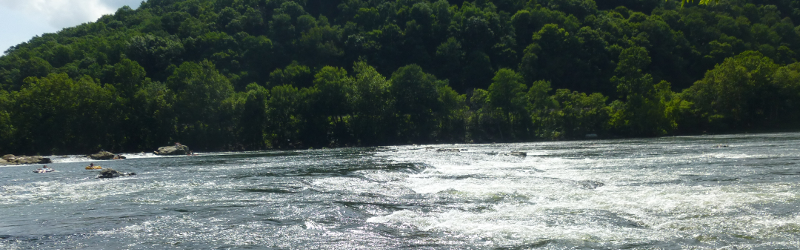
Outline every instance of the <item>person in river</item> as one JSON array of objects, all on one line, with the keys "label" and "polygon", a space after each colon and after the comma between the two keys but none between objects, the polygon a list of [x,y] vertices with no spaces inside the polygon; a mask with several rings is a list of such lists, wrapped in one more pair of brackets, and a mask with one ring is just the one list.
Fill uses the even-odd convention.
[{"label": "person in river", "polygon": [[89,163],[91,164],[87,167],[90,168],[94,168],[94,164],[93,163]]},{"label": "person in river", "polygon": [[37,173],[46,173],[54,171],[55,170],[46,166],[48,165],[45,165],[41,168],[37,169],[32,172]]}]

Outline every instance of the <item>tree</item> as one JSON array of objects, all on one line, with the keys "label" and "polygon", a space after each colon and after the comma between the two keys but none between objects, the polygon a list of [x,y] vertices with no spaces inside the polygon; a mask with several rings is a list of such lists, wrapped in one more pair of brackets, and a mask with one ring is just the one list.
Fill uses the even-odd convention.
[{"label": "tree", "polygon": [[16,101],[11,109],[11,117],[12,125],[16,130],[16,146],[18,151],[44,154],[61,153],[74,153],[94,151],[104,148],[112,150],[119,147],[120,138],[116,133],[115,129],[120,124],[115,111],[116,103],[115,89],[111,86],[98,84],[90,77],[85,76],[74,80],[63,74],[51,74],[42,78],[28,78],[24,87],[15,94]]},{"label": "tree", "polygon": [[15,133],[15,129],[12,123],[10,110],[9,110],[13,102],[9,93],[3,90],[0,90],[0,151],[5,152],[10,152],[15,147],[13,143],[13,136]]},{"label": "tree", "polygon": [[614,105],[615,109],[610,122],[621,133],[625,133],[632,136],[657,136],[665,134],[674,129],[675,124],[666,113],[666,97],[671,96],[669,82],[663,81],[658,84],[653,84],[652,76],[641,71],[650,64],[650,58],[646,49],[639,47],[631,47],[622,51],[617,68],[614,73],[618,74],[612,78],[611,82],[617,84],[617,90],[624,103]]},{"label": "tree", "polygon": [[252,83],[247,86],[247,91],[242,93],[244,101],[240,116],[240,120],[237,126],[239,130],[238,135],[239,140],[243,143],[245,148],[250,149],[264,149],[270,147],[271,144],[267,128],[268,122],[268,109],[269,91],[256,83]]},{"label": "tree", "polygon": [[718,130],[739,129],[767,126],[778,124],[777,120],[786,114],[787,108],[785,101],[794,100],[797,92],[791,92],[796,89],[796,83],[791,83],[796,79],[789,67],[781,70],[773,61],[759,52],[747,51],[734,57],[726,59],[722,64],[717,65],[714,69],[707,72],[705,77],[681,93],[684,98],[694,103],[695,112],[704,120],[705,128]]},{"label": "tree", "polygon": [[[489,93],[488,97],[488,101],[491,106],[499,111],[508,127],[507,133],[510,138],[515,138],[515,125],[527,124],[528,116],[525,111],[528,101],[526,97],[527,87],[522,83],[523,79],[521,75],[510,69],[500,69],[495,75],[488,89]],[[502,131],[506,129],[500,129],[501,138],[503,138],[503,133]]]},{"label": "tree", "polygon": [[[309,0],[149,0],[135,10],[127,6],[94,22],[35,37],[8,49],[0,60],[0,148],[21,153],[92,150],[100,148],[140,151],[177,141],[207,150],[405,143],[522,140],[533,138],[580,138],[586,133],[613,133],[623,136],[655,136],[670,133],[733,131],[795,127],[800,121],[798,86],[800,40],[795,23],[800,19],[800,5],[790,1],[748,1],[689,0],[673,1],[627,0],[620,1],[572,0],[385,1],[361,0],[331,1]],[[81,123],[89,119],[102,119],[104,127]],[[51,142],[42,138],[58,133]],[[50,111],[36,101],[53,106]],[[350,74],[343,68],[356,65]]]},{"label": "tree", "polygon": [[550,81],[540,80],[532,83],[526,95],[528,101],[527,108],[530,117],[530,121],[532,125],[531,134],[536,137],[543,138],[554,138],[559,137],[552,134],[555,130],[555,125],[550,112],[559,106],[554,99],[549,94],[552,90]]},{"label": "tree", "polygon": [[356,75],[353,81],[353,92],[351,96],[350,102],[353,108],[354,115],[352,125],[353,131],[359,131],[355,135],[358,144],[375,145],[389,143],[393,137],[392,135],[396,130],[395,122],[391,119],[393,102],[389,93],[391,82],[378,72],[373,67],[362,61],[354,64],[353,70]]},{"label": "tree", "polygon": [[417,65],[412,64],[400,68],[392,74],[390,92],[394,98],[395,102],[395,108],[401,124],[401,132],[403,138],[417,142],[432,141],[431,134],[435,129],[435,125],[433,111],[439,108],[437,85],[440,84],[434,76],[423,72],[422,68]]},{"label": "tree", "polygon": [[178,123],[175,110],[176,98],[174,92],[167,87],[167,85],[161,82],[150,82],[138,90],[129,104],[132,107],[136,107],[133,111],[133,119],[127,123],[133,123],[137,130],[133,135],[129,135],[130,140],[136,150],[143,150],[170,144],[172,142],[179,141],[178,134],[176,128]]},{"label": "tree", "polygon": [[284,69],[276,69],[269,74],[270,78],[269,86],[292,85],[298,87],[307,87],[312,85],[313,81],[313,76],[308,66],[298,64],[296,61],[294,61]]},{"label": "tree", "polygon": [[349,100],[352,93],[352,80],[347,75],[347,71],[341,68],[326,66],[321,69],[315,76],[314,87],[319,91],[318,100],[314,108],[318,112],[326,116],[334,117],[336,122],[341,122],[341,118],[350,112]]},{"label": "tree", "polygon": [[556,105],[547,120],[550,123],[545,134],[554,138],[582,138],[587,134],[593,133],[597,134],[605,131],[605,126],[608,121],[609,115],[609,111],[606,107],[606,97],[598,93],[594,93],[590,95],[565,89],[559,89],[552,97]]},{"label": "tree", "polygon": [[341,68],[326,66],[321,69],[315,76],[314,85],[313,90],[309,92],[310,95],[307,100],[308,104],[308,113],[309,127],[305,130],[306,136],[311,140],[306,140],[309,144],[312,139],[321,140],[323,138],[328,138],[325,142],[335,142],[340,139],[347,141],[349,136],[344,119],[350,113],[351,109],[349,100],[352,94],[352,79],[347,76],[347,71]]},{"label": "tree", "polygon": [[304,97],[297,88],[290,85],[281,85],[272,88],[270,92],[271,94],[267,105],[269,121],[268,129],[273,133],[269,136],[272,140],[272,145],[280,148],[297,146],[300,142],[299,137],[300,130],[299,103]]},{"label": "tree", "polygon": [[165,76],[163,70],[171,64],[179,62],[184,50],[183,45],[179,39],[174,37],[161,37],[150,35],[143,36],[133,36],[127,43],[126,55],[130,58],[138,62],[139,65],[144,65],[146,71],[151,75],[160,77]]},{"label": "tree", "polygon": [[176,113],[180,127],[179,131],[181,139],[188,144],[193,144],[200,148],[221,144],[226,140],[224,133],[228,130],[224,127],[231,125],[226,123],[228,114],[223,112],[223,102],[233,94],[233,87],[228,79],[217,71],[213,63],[205,60],[199,63],[189,62],[182,63],[167,80],[167,85],[176,95]]},{"label": "tree", "polygon": [[[716,3],[720,1],[718,0],[700,0],[698,4],[705,5],[709,4],[713,2]],[[684,4],[688,2],[695,2],[692,0],[682,0],[682,4]]]},{"label": "tree", "polygon": [[114,84],[122,93],[122,96],[129,98],[133,96],[136,91],[144,86],[149,81],[146,77],[146,73],[144,68],[140,66],[137,62],[124,58],[120,62],[115,64],[110,76],[107,81]]}]

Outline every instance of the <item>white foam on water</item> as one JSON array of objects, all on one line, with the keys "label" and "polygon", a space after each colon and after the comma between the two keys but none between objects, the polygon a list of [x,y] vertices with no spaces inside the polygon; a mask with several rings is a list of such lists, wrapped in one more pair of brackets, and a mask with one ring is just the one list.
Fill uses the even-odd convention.
[{"label": "white foam on water", "polygon": [[13,250],[21,249],[17,246],[12,244],[14,242],[0,241],[0,249]]},{"label": "white foam on water", "polygon": [[84,162],[95,161],[86,156],[72,155],[60,155],[58,156],[48,156],[45,158],[50,158],[53,163],[71,163]]},{"label": "white foam on water", "polygon": [[87,179],[86,181],[70,183],[59,181],[35,182],[18,185],[8,185],[2,187],[5,193],[0,201],[3,204],[23,204],[47,202],[66,203],[72,203],[82,201],[99,199],[103,197],[125,194],[135,192],[138,190],[135,186],[127,185],[125,181],[111,182],[100,179]]},{"label": "white foam on water", "polygon": [[312,188],[316,189],[322,192],[341,192],[361,194],[377,194],[385,196],[395,197],[412,193],[410,190],[406,189],[402,186],[371,181],[358,178],[340,177],[328,177],[330,178],[318,179],[312,182]]},{"label": "white foam on water", "polygon": [[[483,209],[444,209],[427,212],[404,210],[370,218],[368,222],[411,226],[424,231],[449,232],[486,239],[491,246],[517,245],[549,239],[585,242],[625,242],[629,243],[667,241],[695,236],[712,243],[722,235],[767,241],[800,233],[797,221],[800,212],[789,218],[772,216],[752,207],[775,202],[796,202],[800,197],[800,184],[780,184],[737,183],[733,185],[684,185],[681,178],[688,175],[711,178],[713,173],[698,173],[702,168],[684,165],[716,159],[741,159],[771,157],[767,155],[736,153],[701,152],[691,155],[664,155],[657,153],[637,153],[635,158],[605,159],[551,157],[563,152],[540,152],[521,159],[499,153],[489,154],[469,148],[457,153],[444,153],[429,149],[399,147],[388,155],[393,161],[423,164],[431,166],[420,173],[409,175],[403,184],[420,194],[456,196],[465,201],[478,201],[490,205]],[[600,186],[584,186],[585,181],[600,182]],[[798,241],[783,243],[800,248]]]},{"label": "white foam on water", "polygon": [[311,235],[322,236],[336,236],[327,230],[324,225],[308,220],[302,225],[289,225],[277,229],[273,226],[259,221],[255,221],[232,225],[224,223],[226,219],[214,217],[208,218],[200,218],[190,215],[180,216],[160,216],[155,219],[116,229],[96,232],[95,235],[100,237],[125,238],[140,239],[131,245],[131,249],[149,242],[165,242],[174,246],[187,246],[196,245],[205,247],[209,246],[248,247],[259,247],[298,248],[296,244]]},{"label": "white foam on water", "polygon": [[143,153],[125,153],[119,154],[127,159],[136,159],[155,158],[160,156],[153,154],[155,153],[145,153],[141,152]]}]

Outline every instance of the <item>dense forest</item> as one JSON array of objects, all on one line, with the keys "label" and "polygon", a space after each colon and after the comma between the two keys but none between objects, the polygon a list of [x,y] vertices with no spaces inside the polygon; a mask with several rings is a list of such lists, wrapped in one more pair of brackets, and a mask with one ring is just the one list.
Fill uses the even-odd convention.
[{"label": "dense forest", "polygon": [[151,151],[158,146],[181,141],[197,150],[239,150],[459,142],[504,142],[542,140],[579,139],[593,133],[605,138],[796,129],[800,121],[800,28],[800,0],[722,0],[706,4],[673,0],[632,0],[610,1],[573,0],[148,0],[135,10],[126,6],[93,22],[37,37],[8,49],[0,59],[0,153],[35,154],[85,153],[103,149],[121,152]]}]

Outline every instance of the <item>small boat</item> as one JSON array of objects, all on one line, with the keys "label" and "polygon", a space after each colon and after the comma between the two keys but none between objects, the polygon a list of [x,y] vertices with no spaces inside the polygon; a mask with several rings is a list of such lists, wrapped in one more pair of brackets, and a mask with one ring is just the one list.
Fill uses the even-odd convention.
[{"label": "small boat", "polygon": [[100,166],[88,166],[84,168],[87,170],[95,170],[102,169],[102,167]]},{"label": "small boat", "polygon": [[38,170],[33,170],[34,173],[48,173],[56,171],[53,169],[36,169]]}]

